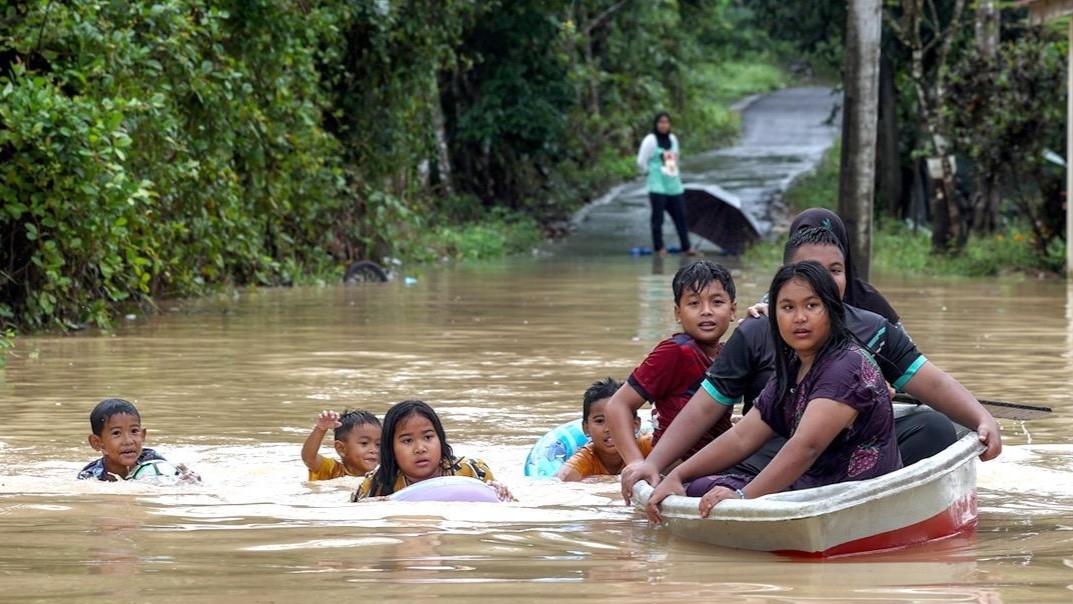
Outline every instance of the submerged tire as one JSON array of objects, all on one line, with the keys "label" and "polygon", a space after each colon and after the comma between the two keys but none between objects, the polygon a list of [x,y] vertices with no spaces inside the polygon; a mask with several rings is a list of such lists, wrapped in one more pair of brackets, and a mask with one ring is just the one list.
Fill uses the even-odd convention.
[{"label": "submerged tire", "polygon": [[388,281],[388,277],[386,273],[379,265],[374,262],[366,260],[362,260],[353,263],[346,269],[343,280],[344,284],[348,284],[370,282],[384,282]]}]

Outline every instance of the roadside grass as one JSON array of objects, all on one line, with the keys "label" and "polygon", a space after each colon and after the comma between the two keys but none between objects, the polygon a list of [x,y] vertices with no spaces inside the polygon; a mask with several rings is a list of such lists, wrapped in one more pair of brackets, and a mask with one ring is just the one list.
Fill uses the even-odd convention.
[{"label": "roadside grass", "polygon": [[[961,254],[937,254],[932,251],[929,231],[925,228],[914,229],[909,225],[890,218],[878,218],[874,227],[872,267],[874,271],[901,274],[979,277],[1013,273],[1059,272],[1065,257],[1065,244],[1059,240],[1043,253],[1037,251],[1033,233],[1028,225],[1012,222],[1002,232],[987,236],[973,235]],[[840,146],[835,144],[827,153],[816,170],[797,179],[783,196],[792,216],[809,207],[821,207],[837,211]],[[742,259],[746,262],[758,266],[777,266],[781,264],[786,235],[782,235],[775,240],[762,242],[751,247]]]}]

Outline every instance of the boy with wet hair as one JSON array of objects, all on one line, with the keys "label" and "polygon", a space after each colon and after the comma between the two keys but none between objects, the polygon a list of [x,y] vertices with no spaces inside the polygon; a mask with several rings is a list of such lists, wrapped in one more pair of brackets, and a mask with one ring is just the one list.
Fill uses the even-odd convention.
[{"label": "boy with wet hair", "polygon": [[[329,480],[345,476],[363,476],[377,467],[380,457],[381,423],[374,415],[364,410],[345,411],[342,415],[332,410],[325,410],[320,413],[312,430],[302,447],[302,459],[309,471],[309,480]],[[340,458],[340,462],[321,456],[318,452],[324,436],[329,429],[334,429],[334,447]]]},{"label": "boy with wet hair", "polygon": [[[707,369],[722,350],[721,340],[735,319],[735,286],[729,271],[718,263],[702,260],[684,266],[675,274],[672,284],[675,317],[682,330],[656,346],[630,376],[626,387],[620,388],[606,405],[612,438],[626,464],[641,463],[645,457],[633,438],[633,418],[646,401],[653,403],[653,445],[657,444],[680,411],[702,384]],[[731,426],[729,417],[724,417],[694,442],[689,443],[688,456],[699,450]]]},{"label": "boy with wet hair", "polygon": [[[92,448],[102,453],[102,457],[84,467],[77,476],[78,480],[93,479],[105,481],[125,480],[131,478],[138,467],[149,462],[167,460],[153,449],[143,447],[148,432],[141,424],[140,414],[134,406],[126,400],[113,398],[100,401],[90,413],[91,432],[87,440]],[[181,464],[176,466],[176,475],[180,481],[199,482],[201,478]]]},{"label": "boy with wet hair", "polygon": [[[582,428],[585,435],[590,437],[591,441],[579,449],[565,462],[555,476],[563,481],[578,481],[589,477],[603,475],[618,475],[625,464],[615,445],[606,416],[607,403],[622,385],[611,377],[592,384],[583,394]],[[652,434],[645,434],[636,438],[636,445],[645,457],[652,448]],[[641,420],[634,410],[633,423],[634,435],[639,429]]]}]

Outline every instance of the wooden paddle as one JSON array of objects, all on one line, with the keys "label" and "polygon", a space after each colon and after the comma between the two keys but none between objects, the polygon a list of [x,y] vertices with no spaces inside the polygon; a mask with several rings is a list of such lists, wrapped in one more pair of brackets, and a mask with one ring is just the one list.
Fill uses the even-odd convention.
[{"label": "wooden paddle", "polygon": [[[978,401],[996,418],[1019,420],[1026,420],[1048,418],[1052,413],[1052,409],[1049,407],[1008,402],[983,400]],[[903,393],[898,393],[893,398],[894,402],[914,404],[926,404],[910,395]]]}]

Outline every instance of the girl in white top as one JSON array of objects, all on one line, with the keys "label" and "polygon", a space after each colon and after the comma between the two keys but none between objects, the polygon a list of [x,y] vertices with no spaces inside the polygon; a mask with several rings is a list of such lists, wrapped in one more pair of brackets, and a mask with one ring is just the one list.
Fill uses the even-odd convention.
[{"label": "girl in white top", "polygon": [[637,159],[637,163],[641,170],[647,173],[647,185],[652,211],[650,220],[654,251],[662,256],[667,255],[662,236],[663,215],[665,211],[670,213],[678,233],[683,253],[691,256],[698,255],[691,247],[686,220],[683,194],[684,190],[679,173],[678,163],[680,154],[678,140],[670,130],[671,126],[669,115],[663,111],[655,115],[653,131],[642,140]]}]

